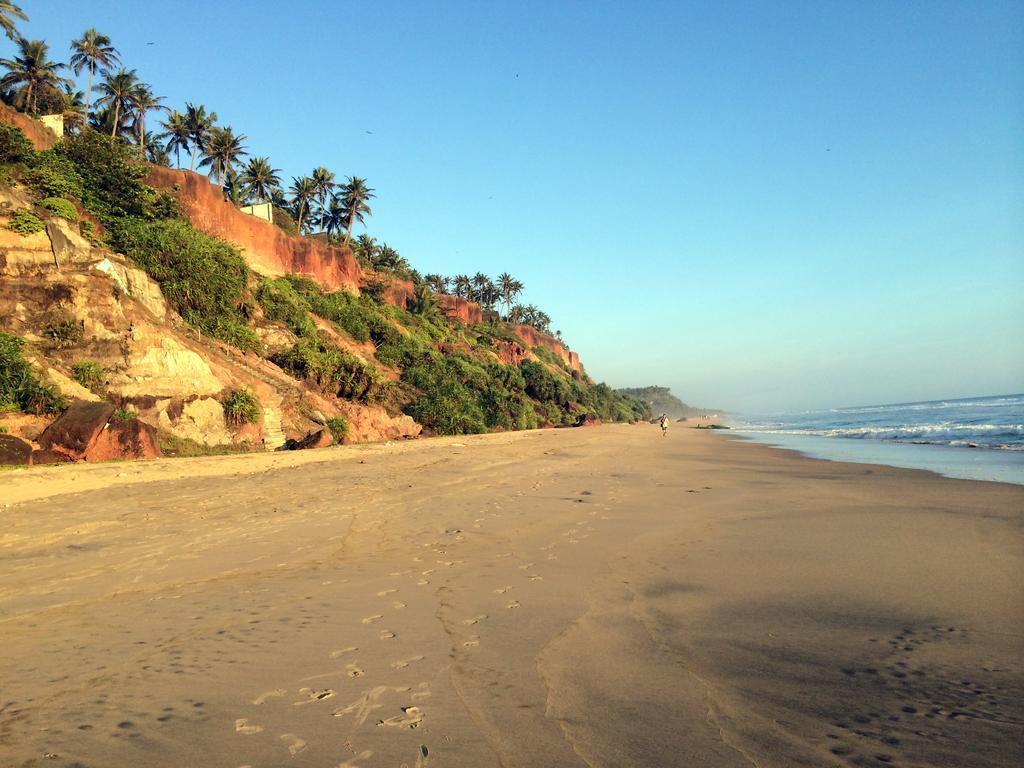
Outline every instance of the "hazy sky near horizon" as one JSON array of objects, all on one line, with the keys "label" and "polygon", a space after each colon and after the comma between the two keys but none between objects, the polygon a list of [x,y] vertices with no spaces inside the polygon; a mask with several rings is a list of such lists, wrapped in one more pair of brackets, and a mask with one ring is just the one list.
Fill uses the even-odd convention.
[{"label": "hazy sky near horizon", "polygon": [[374,2],[179,2],[166,6],[108,0],[21,0],[30,20],[21,31],[50,43],[54,59],[67,61],[69,41],[90,25],[111,36],[126,62],[173,107],[200,102],[247,138],[251,154],[268,155],[287,181],[324,164],[340,175],[364,175],[377,193],[367,231],[394,246],[421,272],[511,272],[528,286],[524,299],[547,310],[593,376],[616,386],[668,385],[687,403],[758,412],[1024,391],[1024,6],[1022,2]]}]

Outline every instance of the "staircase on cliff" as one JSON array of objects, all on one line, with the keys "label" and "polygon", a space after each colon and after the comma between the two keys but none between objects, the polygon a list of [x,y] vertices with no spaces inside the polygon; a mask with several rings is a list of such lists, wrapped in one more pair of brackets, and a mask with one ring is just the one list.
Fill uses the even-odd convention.
[{"label": "staircase on cliff", "polygon": [[264,440],[266,450],[271,451],[276,450],[285,444],[286,438],[282,426],[282,420],[280,411],[276,407],[265,406],[263,409],[263,420],[265,433]]}]

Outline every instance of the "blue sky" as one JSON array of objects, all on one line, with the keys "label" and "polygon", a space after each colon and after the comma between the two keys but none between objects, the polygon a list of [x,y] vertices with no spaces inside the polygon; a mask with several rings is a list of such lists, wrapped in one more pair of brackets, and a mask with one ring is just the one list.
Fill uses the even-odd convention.
[{"label": "blue sky", "polygon": [[667,384],[686,402],[751,412],[1024,391],[1024,4],[991,2],[689,2],[179,3],[158,8],[134,2],[24,1],[26,35],[50,41],[55,59],[67,60],[67,42],[91,25],[111,36],[129,65],[173,107],[192,100],[213,110],[290,178],[323,163],[340,175],[363,175],[378,192],[369,232],[392,245],[423,272],[511,272],[527,284],[526,299],[547,310],[594,377],[616,386]]}]

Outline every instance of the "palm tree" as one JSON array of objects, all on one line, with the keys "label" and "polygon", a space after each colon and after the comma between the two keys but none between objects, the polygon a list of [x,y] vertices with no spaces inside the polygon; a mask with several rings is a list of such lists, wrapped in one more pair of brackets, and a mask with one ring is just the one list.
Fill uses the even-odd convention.
[{"label": "palm tree", "polygon": [[[376,257],[378,246],[374,238],[364,233],[360,235],[352,246],[352,250],[363,265],[368,268],[372,268]],[[342,220],[345,221],[346,210],[342,202],[340,204],[342,211]]]},{"label": "palm tree", "polygon": [[0,0],[0,27],[9,39],[16,42],[20,37],[14,28],[14,20],[10,17],[15,17],[23,21],[28,21],[28,16],[15,3],[4,0]]},{"label": "palm tree", "polygon": [[153,94],[150,86],[145,84],[139,84],[131,96],[131,105],[134,110],[135,118],[135,126],[138,137],[139,147],[146,148],[146,138],[145,123],[147,111],[168,111],[167,107],[158,103],[164,99]]},{"label": "palm tree", "polygon": [[109,37],[98,32],[93,28],[88,28],[83,34],[81,39],[72,41],[71,48],[73,54],[69,63],[76,76],[83,68],[88,67],[89,74],[86,101],[86,115],[91,110],[91,94],[94,75],[97,65],[104,68],[109,68],[120,62],[119,53],[113,46]]},{"label": "palm tree", "polygon": [[436,293],[447,293],[450,281],[448,277],[436,274],[428,274],[424,276],[424,282]]},{"label": "palm tree", "polygon": [[77,130],[81,128],[85,123],[86,116],[84,109],[84,94],[80,91],[76,90],[73,84],[69,83],[65,83],[63,87],[63,93],[65,101],[65,106],[63,114],[64,124],[67,129],[73,128]]},{"label": "palm tree", "polygon": [[10,70],[0,81],[0,88],[11,89],[20,86],[14,96],[14,105],[18,108],[35,114],[40,92],[55,91],[69,81],[56,73],[65,65],[48,60],[48,45],[42,40],[28,40],[24,38],[18,38],[18,55],[13,59],[0,59],[0,64]]},{"label": "palm tree", "polygon": [[200,167],[210,166],[210,174],[219,185],[223,180],[227,172],[232,171],[235,163],[247,153],[242,143],[247,138],[243,135],[235,135],[230,127],[214,127],[204,149],[204,159],[199,163]]},{"label": "palm tree", "polygon": [[132,106],[135,93],[140,86],[135,69],[129,70],[122,67],[117,73],[106,72],[103,82],[99,85],[98,90],[103,96],[96,101],[97,107],[104,107],[113,111],[111,133],[112,138],[120,132],[125,118]]},{"label": "palm tree", "polygon": [[352,175],[342,189],[342,199],[345,207],[346,225],[346,244],[350,242],[352,228],[355,222],[364,223],[364,217],[372,213],[367,201],[374,198],[374,190],[366,186],[366,180]]},{"label": "palm tree", "polygon": [[292,201],[297,210],[298,227],[301,234],[302,231],[304,215],[308,210],[310,202],[316,199],[318,189],[315,181],[309,177],[293,177],[293,182],[290,191],[292,195]]},{"label": "palm tree", "polygon": [[258,202],[263,202],[270,196],[274,188],[279,186],[280,182],[277,169],[273,169],[268,157],[253,157],[248,161],[240,177],[240,181],[248,187],[250,194],[256,197]]},{"label": "palm tree", "polygon": [[516,304],[509,310],[507,318],[508,322],[517,324],[525,322],[525,309],[522,305]]},{"label": "palm tree", "polygon": [[416,286],[413,296],[408,305],[408,309],[413,313],[429,319],[438,316],[438,307],[436,297],[430,288],[427,283],[421,283]]},{"label": "palm tree", "polygon": [[344,228],[345,222],[345,210],[343,205],[337,196],[332,196],[327,207],[321,210],[320,217],[320,226],[330,235],[333,233],[339,232]]},{"label": "palm tree", "polygon": [[167,120],[161,124],[165,131],[160,137],[168,140],[164,148],[168,153],[174,151],[176,158],[176,166],[181,169],[180,156],[180,150],[190,151],[190,130],[184,115],[176,110],[170,113]]},{"label": "palm tree", "polygon": [[320,202],[321,216],[321,222],[323,221],[327,206],[327,197],[333,190],[337,186],[334,174],[324,167],[316,167],[312,173],[311,178],[315,185]]},{"label": "palm tree", "polygon": [[472,296],[472,281],[466,274],[457,274],[452,279],[454,294],[459,297],[469,300]]},{"label": "palm tree", "polygon": [[188,127],[192,154],[190,170],[194,171],[197,152],[204,150],[217,118],[216,112],[207,113],[203,105],[196,106],[186,102],[185,122]]},{"label": "palm tree", "polygon": [[498,294],[502,302],[506,307],[506,316],[510,310],[512,304],[525,287],[520,281],[514,279],[509,273],[505,272],[498,276],[497,281]]},{"label": "palm tree", "polygon": [[147,136],[146,143],[143,149],[143,154],[146,160],[155,165],[166,167],[170,167],[171,163],[169,154],[164,144],[160,141],[160,137],[151,133]]},{"label": "palm tree", "polygon": [[248,187],[242,182],[239,174],[233,168],[228,167],[225,173],[224,182],[222,189],[226,200],[230,201],[237,207],[243,206],[247,203],[249,195]]}]

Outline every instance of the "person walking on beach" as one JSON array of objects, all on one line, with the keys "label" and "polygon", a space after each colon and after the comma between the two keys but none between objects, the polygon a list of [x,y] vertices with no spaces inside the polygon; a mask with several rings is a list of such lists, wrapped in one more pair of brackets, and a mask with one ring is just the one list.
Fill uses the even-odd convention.
[{"label": "person walking on beach", "polygon": [[663,437],[667,436],[668,427],[669,421],[667,415],[663,413],[660,418],[660,426],[662,431]]}]

